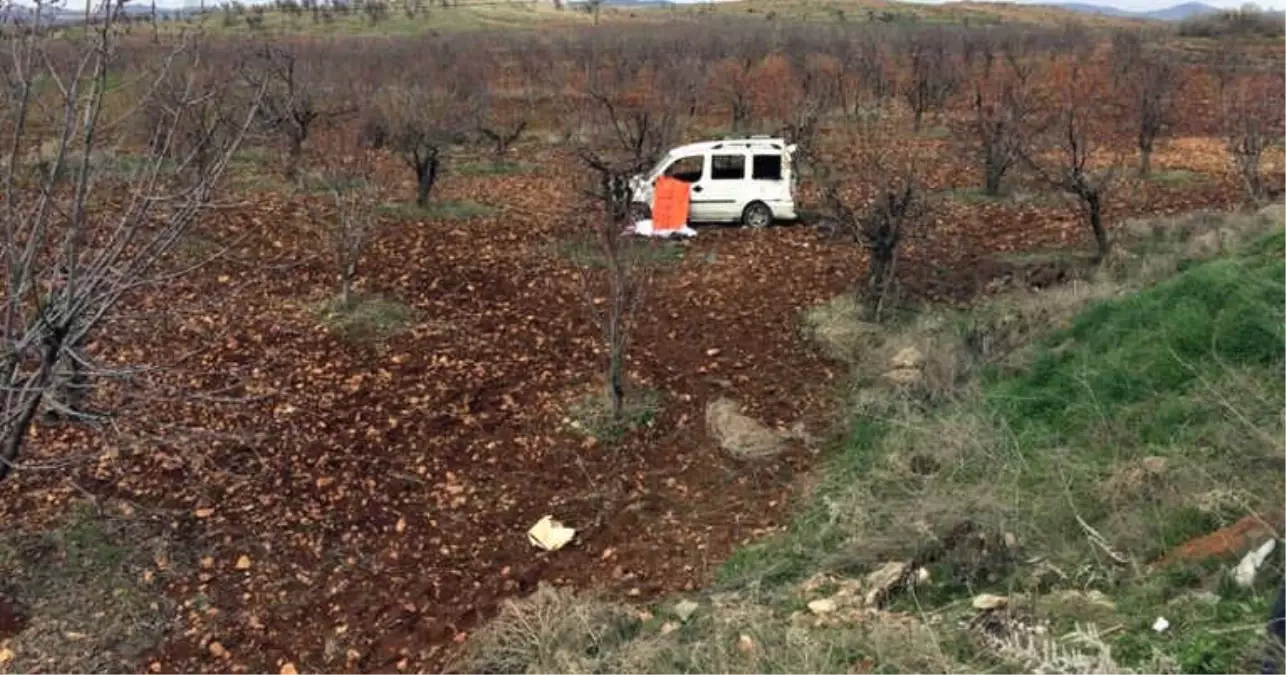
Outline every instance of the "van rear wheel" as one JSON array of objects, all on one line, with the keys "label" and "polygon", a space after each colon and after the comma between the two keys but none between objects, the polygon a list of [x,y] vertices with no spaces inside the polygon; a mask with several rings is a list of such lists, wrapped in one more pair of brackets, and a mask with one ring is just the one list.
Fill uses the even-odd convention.
[{"label": "van rear wheel", "polygon": [[765,204],[761,202],[752,202],[743,209],[742,220],[742,224],[749,227],[760,229],[770,226],[773,222],[773,214],[770,208]]}]

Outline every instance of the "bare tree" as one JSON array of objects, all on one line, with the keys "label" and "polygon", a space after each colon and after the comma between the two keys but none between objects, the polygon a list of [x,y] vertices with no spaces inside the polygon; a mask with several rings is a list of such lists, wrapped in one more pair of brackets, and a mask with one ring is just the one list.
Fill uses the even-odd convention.
[{"label": "bare tree", "polygon": [[1110,144],[1111,129],[1106,119],[1110,116],[1104,83],[1092,73],[1087,73],[1079,60],[1069,59],[1052,71],[1052,80],[1062,95],[1050,119],[1046,120],[1042,144],[1030,151],[1024,151],[1025,162],[1047,184],[1061,191],[1068,196],[1094,236],[1097,259],[1101,260],[1109,253],[1110,241],[1103,217],[1105,199],[1120,176],[1119,162],[1102,156],[1105,149]]},{"label": "bare tree", "polygon": [[917,133],[921,129],[924,113],[942,109],[959,82],[951,58],[947,33],[940,31],[921,31],[907,36],[904,46],[906,53],[906,74],[901,84],[901,95],[913,113],[914,129]]},{"label": "bare tree", "polygon": [[489,63],[488,73],[494,80],[479,96],[479,104],[476,108],[478,119],[476,124],[478,133],[492,144],[495,157],[503,157],[528,128],[535,114],[541,87],[548,79],[549,55],[530,42],[519,49],[495,53]]},{"label": "bare tree", "polygon": [[327,207],[308,201],[310,220],[330,254],[339,282],[338,304],[340,308],[352,307],[352,287],[363,251],[374,230],[376,205],[378,194],[371,179],[370,166],[359,158],[341,157],[326,163],[307,177],[305,187],[312,192],[323,193],[329,197]]},{"label": "bare tree", "polygon": [[1019,161],[1028,136],[1033,106],[1032,95],[1032,64],[1019,49],[1018,42],[1010,40],[998,46],[988,42],[978,45],[981,72],[973,81],[971,133],[977,143],[974,147],[983,169],[983,186],[985,194],[995,196],[1000,194],[1003,178]]},{"label": "bare tree", "polygon": [[344,101],[323,79],[325,50],[310,50],[306,53],[296,45],[268,45],[257,50],[256,58],[249,67],[242,68],[245,78],[254,89],[261,89],[265,92],[260,108],[260,120],[267,129],[282,134],[287,142],[287,154],[284,173],[288,181],[297,178],[305,144],[310,137],[317,123],[353,112],[356,108],[352,101]]},{"label": "bare tree", "polygon": [[865,282],[858,295],[871,321],[880,321],[896,280],[896,267],[899,248],[908,234],[927,223],[928,204],[922,181],[925,160],[914,145],[906,143],[889,122],[866,121],[849,130],[849,146],[856,148],[854,185],[843,185],[834,167],[822,166],[823,205],[828,215],[861,246],[867,251],[869,258]]},{"label": "bare tree", "polygon": [[1261,171],[1262,154],[1281,134],[1283,100],[1278,79],[1249,72],[1232,81],[1224,92],[1221,114],[1221,119],[1225,143],[1235,170],[1245,189],[1248,200],[1255,204],[1262,201],[1267,194]]},{"label": "bare tree", "polygon": [[[123,299],[135,292],[154,287],[176,271],[164,267],[166,255],[207,205],[218,180],[253,118],[261,93],[252,94],[236,128],[218,140],[218,147],[203,172],[192,169],[198,153],[193,147],[180,151],[174,140],[190,107],[208,93],[200,89],[201,78],[190,70],[185,93],[138,156],[142,168],[123,174],[105,172],[96,162],[103,147],[113,147],[128,125],[105,100],[111,78],[120,73],[117,17],[121,6],[105,4],[89,38],[65,59],[55,54],[61,47],[40,20],[25,34],[3,32],[0,67],[4,77],[5,159],[0,165],[0,209],[4,210],[0,257],[5,279],[0,296],[0,480],[21,466],[20,457],[42,403],[58,414],[83,422],[105,422],[107,412],[90,412],[84,405],[95,382],[127,374],[98,365],[80,348],[112,321]],[[158,57],[162,65],[153,78],[140,78],[136,101],[153,96],[154,84],[179,66],[192,44],[186,40]],[[102,203],[100,186],[107,183],[111,194],[125,196]],[[37,3],[37,17],[46,7]]]},{"label": "bare tree", "polygon": [[[581,266],[588,296],[588,305],[603,333],[608,355],[606,366],[607,385],[613,419],[621,419],[626,395],[624,371],[630,332],[642,293],[652,273],[645,262],[644,247],[651,244],[624,235],[632,222],[630,177],[651,165],[677,137],[683,123],[686,101],[646,87],[646,74],[655,74],[656,55],[619,48],[610,54],[598,51],[589,66],[588,95],[591,103],[584,112],[588,119],[579,120],[590,132],[576,152],[592,175],[587,193],[599,205],[589,226],[595,247],[602,257],[603,288],[608,300],[602,309],[594,301],[590,273],[593,267]],[[653,96],[640,96],[640,90],[653,92]]]},{"label": "bare tree", "polygon": [[1137,31],[1115,33],[1113,38],[1112,65],[1116,87],[1129,97],[1126,107],[1135,127],[1137,144],[1140,154],[1139,174],[1145,176],[1150,173],[1152,155],[1156,140],[1173,122],[1177,109],[1177,93],[1180,80],[1180,69],[1173,56],[1160,52],[1158,47],[1146,45]]},{"label": "bare tree", "polygon": [[425,59],[426,65],[422,68],[409,70],[397,85],[384,87],[378,96],[378,119],[384,130],[388,145],[416,175],[415,204],[420,207],[426,206],[443,166],[445,152],[450,148],[466,141],[477,117],[477,111],[481,104],[481,90],[477,77],[465,71],[463,60],[454,60],[445,50]]},{"label": "bare tree", "polygon": [[768,55],[764,43],[757,40],[739,40],[733,44],[730,40],[725,53],[731,54],[713,65],[708,86],[710,91],[726,105],[730,115],[731,130],[735,133],[743,131],[754,114],[754,105],[755,67]]}]

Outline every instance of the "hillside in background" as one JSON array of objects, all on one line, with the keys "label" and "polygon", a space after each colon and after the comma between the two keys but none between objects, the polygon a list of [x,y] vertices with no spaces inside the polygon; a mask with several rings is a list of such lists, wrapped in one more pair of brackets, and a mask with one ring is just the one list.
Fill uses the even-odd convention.
[{"label": "hillside in background", "polygon": [[1073,12],[1115,17],[1167,21],[1181,21],[1192,17],[1218,13],[1221,9],[1199,2],[1189,2],[1162,9],[1147,11],[1133,11],[1121,9],[1107,5],[1103,5],[1080,3],[1060,3],[1052,6],[1065,10]]}]

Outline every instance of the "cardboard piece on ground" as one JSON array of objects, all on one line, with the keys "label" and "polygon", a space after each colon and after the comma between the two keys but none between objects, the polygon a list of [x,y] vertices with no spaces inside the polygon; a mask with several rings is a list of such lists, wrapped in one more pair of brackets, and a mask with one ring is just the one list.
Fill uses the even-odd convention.
[{"label": "cardboard piece on ground", "polygon": [[546,515],[538,521],[528,532],[529,541],[532,545],[547,551],[557,551],[571,541],[575,534],[575,530],[564,526],[557,521],[553,520],[552,516]]}]

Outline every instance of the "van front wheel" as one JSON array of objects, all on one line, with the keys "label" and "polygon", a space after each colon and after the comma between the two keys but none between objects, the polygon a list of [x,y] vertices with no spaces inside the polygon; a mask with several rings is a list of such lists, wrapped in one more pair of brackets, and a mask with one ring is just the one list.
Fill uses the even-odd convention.
[{"label": "van front wheel", "polygon": [[743,211],[742,218],[742,224],[746,226],[758,229],[766,228],[772,224],[773,220],[773,214],[770,208],[765,204],[761,202],[753,202],[747,205]]}]

